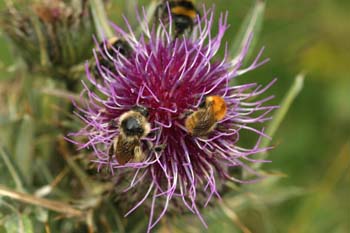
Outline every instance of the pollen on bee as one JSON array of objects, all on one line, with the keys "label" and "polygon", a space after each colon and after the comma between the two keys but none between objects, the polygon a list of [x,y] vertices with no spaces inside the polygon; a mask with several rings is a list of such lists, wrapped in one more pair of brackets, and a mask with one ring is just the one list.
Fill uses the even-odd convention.
[{"label": "pollen on bee", "polygon": [[115,37],[113,37],[109,39],[108,40],[108,46],[110,46],[117,42],[119,39],[120,38],[113,36]]},{"label": "pollen on bee", "polygon": [[218,121],[222,120],[225,116],[227,111],[227,108],[225,100],[222,97],[218,96],[209,96],[208,98],[207,96],[207,101],[212,104],[212,108],[215,116],[215,119]]}]

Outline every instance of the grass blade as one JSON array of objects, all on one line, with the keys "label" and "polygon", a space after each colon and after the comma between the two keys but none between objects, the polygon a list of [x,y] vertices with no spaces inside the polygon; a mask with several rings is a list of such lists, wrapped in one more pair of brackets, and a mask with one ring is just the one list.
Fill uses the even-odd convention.
[{"label": "grass blade", "polygon": [[91,8],[92,15],[99,40],[102,41],[105,37],[110,38],[114,35],[114,34],[109,26],[108,19],[107,20],[106,10],[105,12],[103,1],[99,0],[90,0]]},{"label": "grass blade", "polygon": [[20,191],[24,191],[23,183],[22,182],[21,177],[18,170],[15,167],[11,160],[9,155],[6,152],[4,148],[0,145],[0,155],[5,164],[9,171],[14,181],[16,186],[16,190]]},{"label": "grass blade", "polygon": [[[283,99],[280,105],[280,108],[276,111],[272,121],[270,123],[266,131],[266,135],[267,133],[272,139],[276,132],[286,115],[288,111],[295,99],[299,94],[303,88],[304,81],[305,75],[301,73],[295,78],[294,82],[284,98]],[[261,144],[261,148],[264,148],[269,146],[271,142],[271,140],[267,138],[263,138]],[[267,155],[267,153],[262,153],[259,155],[259,159],[264,159]],[[259,168],[261,164],[260,163],[256,163],[252,165],[255,168]]]},{"label": "grass blade", "polygon": [[32,175],[33,148],[34,142],[34,122],[32,118],[28,115],[25,115],[20,126],[17,139],[14,156],[16,163],[21,171],[27,178],[27,183],[31,183],[32,182],[28,179],[31,179]]},{"label": "grass blade", "polygon": [[252,32],[254,36],[251,43],[249,53],[248,51],[247,57],[249,58],[251,53],[255,50],[253,49],[256,44],[263,24],[263,20],[265,9],[265,2],[262,0],[257,0],[255,4],[245,18],[240,28],[236,38],[232,44],[231,49],[231,57],[234,58],[238,56],[242,50],[243,48],[247,43]]},{"label": "grass blade", "polygon": [[[274,118],[270,123],[265,133],[271,137],[273,137],[282,122],[295,99],[299,94],[303,88],[304,80],[305,76],[304,74],[300,74],[295,78],[294,82],[291,87],[282,101],[280,105],[280,107],[276,112],[274,116]],[[262,141],[262,147],[266,147],[270,145],[270,140],[266,138]]]}]

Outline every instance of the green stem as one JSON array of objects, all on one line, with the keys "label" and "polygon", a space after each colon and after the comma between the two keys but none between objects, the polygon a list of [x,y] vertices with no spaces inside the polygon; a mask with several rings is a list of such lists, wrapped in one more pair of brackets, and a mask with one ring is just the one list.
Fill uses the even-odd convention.
[{"label": "green stem", "polygon": [[103,2],[100,0],[90,0],[91,10],[96,30],[97,30],[98,39],[101,41],[106,37],[109,38],[113,37],[114,34],[111,29],[109,25],[106,13]]}]

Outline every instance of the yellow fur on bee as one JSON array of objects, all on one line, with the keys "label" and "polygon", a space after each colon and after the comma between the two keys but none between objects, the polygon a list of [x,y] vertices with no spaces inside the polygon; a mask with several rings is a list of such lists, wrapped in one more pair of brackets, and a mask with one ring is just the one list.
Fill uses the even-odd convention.
[{"label": "yellow fur on bee", "polygon": [[197,12],[194,10],[190,10],[185,8],[181,6],[176,6],[171,9],[172,14],[188,16],[189,17],[192,19],[195,19],[197,15]]}]

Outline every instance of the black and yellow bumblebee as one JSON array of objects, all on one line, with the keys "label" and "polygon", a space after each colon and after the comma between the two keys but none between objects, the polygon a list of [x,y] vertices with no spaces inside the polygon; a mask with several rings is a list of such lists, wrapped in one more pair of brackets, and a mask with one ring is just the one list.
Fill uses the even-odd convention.
[{"label": "black and yellow bumblebee", "polygon": [[[119,127],[119,135],[114,139],[112,144],[109,150],[109,155],[110,161],[114,156],[120,165],[124,165],[129,162],[141,162],[145,159],[146,155],[142,148],[141,139],[149,135],[151,131],[151,126],[148,120],[149,116],[149,111],[146,107],[139,105],[133,107],[128,111],[122,114],[119,118],[118,129]],[[165,147],[165,145],[160,145],[154,146],[150,141],[146,141],[146,146],[147,150],[146,153],[154,152],[161,153]]]},{"label": "black and yellow bumblebee", "polygon": [[119,129],[120,133],[114,140],[111,147],[109,155],[111,157],[115,156],[115,157],[120,165],[123,165],[130,161],[141,162],[145,158],[145,154],[142,150],[141,141],[142,138],[147,136],[151,130],[150,122],[149,124],[148,119],[149,113],[147,108],[143,106],[134,106],[133,108],[126,112],[121,115],[119,119]]},{"label": "black and yellow bumblebee", "polygon": [[[114,65],[113,66],[113,62],[110,57],[115,58],[119,55],[123,55],[125,57],[129,57],[132,52],[132,48],[131,47],[125,40],[118,37],[112,37],[105,42],[101,42],[99,45],[100,50],[99,50],[97,54],[97,58],[99,65],[104,67],[108,69],[112,69]],[[96,62],[94,65],[94,74],[98,76],[99,72]]]},{"label": "black and yellow bumblebee", "polygon": [[193,27],[197,22],[197,17],[201,15],[196,8],[193,0],[162,0],[157,7],[155,12],[155,16],[157,19],[167,23],[169,22],[169,15],[168,4],[170,10],[171,16],[174,23],[175,29],[175,37],[181,35],[187,31],[192,31]]},{"label": "black and yellow bumblebee", "polygon": [[124,40],[118,37],[112,37],[105,42],[106,46],[106,50],[104,47],[104,42],[101,42],[99,46],[104,54],[108,53],[110,56],[115,57],[119,54],[121,54],[126,57],[127,57],[130,55],[131,49],[130,45]]}]

